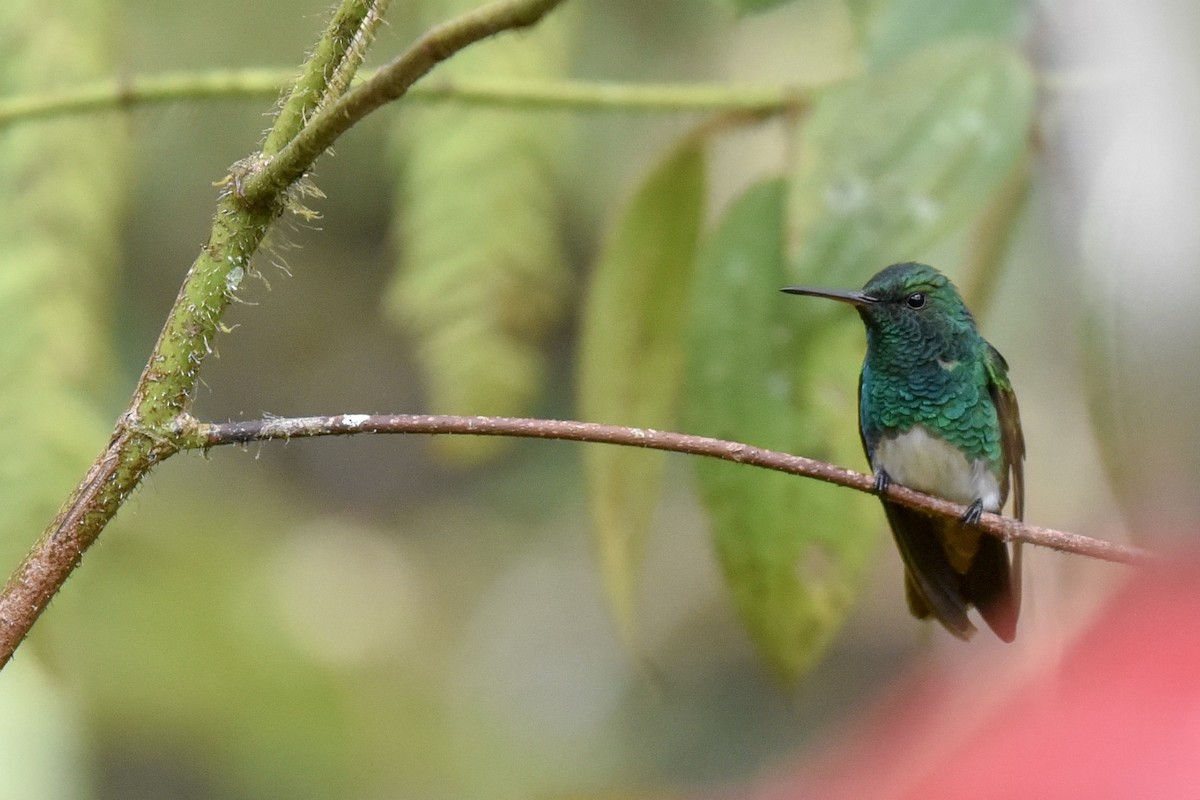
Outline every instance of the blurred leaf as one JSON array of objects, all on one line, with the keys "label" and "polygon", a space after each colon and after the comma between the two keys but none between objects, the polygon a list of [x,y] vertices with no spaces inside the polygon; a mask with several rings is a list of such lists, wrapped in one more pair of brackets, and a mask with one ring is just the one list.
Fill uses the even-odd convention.
[{"label": "blurred leaf", "polygon": [[738,14],[752,14],[767,11],[794,1],[796,0],[722,0],[725,4],[731,6]]},{"label": "blurred leaf", "polygon": [[963,297],[977,319],[982,319],[991,305],[995,289],[1003,270],[1004,261],[1029,196],[1032,182],[1030,154],[1027,150],[1016,162],[1012,171],[979,215],[973,228],[964,259],[964,277],[961,283]]},{"label": "blurred leaf", "polygon": [[[751,188],[730,210],[699,258],[694,292],[686,409],[688,431],[801,454],[850,466],[862,463],[856,424],[856,377],[862,354],[861,335],[846,325],[804,325],[805,314],[792,298],[777,291],[791,280],[783,255],[786,185],[774,180]],[[871,499],[814,481],[698,458],[696,467],[705,501],[712,515],[717,550],[740,614],[775,672],[786,681],[795,681],[819,658],[859,593],[863,571],[881,523]]]},{"label": "blurred leaf", "polygon": [[[863,463],[857,439],[856,385],[863,344],[853,315],[840,308],[802,307],[775,289],[798,280],[832,286],[859,286],[870,272],[888,263],[916,257],[985,206],[1013,168],[1024,147],[1032,113],[1033,80],[1025,64],[1007,48],[992,42],[964,40],[928,48],[886,76],[867,76],[823,96],[801,130],[798,166],[789,191],[776,184],[756,188],[730,213],[698,275],[689,403],[697,431],[849,465]],[[794,680],[818,658],[853,601],[879,518],[870,501],[786,476],[741,474],[722,465],[698,465],[708,504],[714,513],[718,548],[742,616],[779,675]],[[793,267],[787,269],[780,220],[787,214]]]},{"label": "blurred leaf", "polygon": [[[1142,253],[1144,233],[1135,233],[1149,213],[1136,207],[1152,204],[1144,197],[1132,194],[1123,169],[1113,169],[1125,152],[1114,147],[1102,161],[1084,200],[1079,235],[1083,272],[1079,285],[1079,336],[1088,414],[1108,486],[1133,535],[1140,535],[1141,518],[1148,508],[1171,508],[1177,514],[1182,503],[1173,498],[1154,502],[1156,495],[1172,486],[1171,474],[1194,475],[1195,470],[1172,459],[1173,448],[1156,435],[1160,427],[1146,422],[1152,419],[1174,419],[1185,404],[1171,403],[1171,383],[1160,377],[1166,372],[1149,366],[1159,359],[1178,364],[1170,350],[1138,330],[1143,325],[1140,315],[1162,315],[1130,279],[1141,267],[1139,260],[1161,257],[1160,252]],[[1190,350],[1189,339],[1178,322],[1170,334],[1179,337],[1180,350]],[[1178,253],[1188,245],[1173,243],[1167,253]],[[1176,426],[1166,423],[1167,436],[1177,436]],[[1167,179],[1162,173],[1150,177],[1151,185]],[[1167,223],[1160,219],[1152,230],[1164,230]],[[1195,446],[1185,445],[1183,449],[1194,455]],[[1194,397],[1194,388],[1183,392]]]},{"label": "blurred leaf", "polygon": [[[153,477],[147,495],[167,502],[144,501],[138,514],[122,517],[39,626],[39,652],[73,678],[72,686],[87,704],[89,726],[99,750],[94,756],[108,768],[150,764],[155,777],[180,773],[220,796],[293,799],[366,796],[376,787],[377,765],[367,768],[364,753],[382,740],[388,743],[387,763],[424,788],[444,781],[455,768],[439,723],[454,699],[430,690],[439,668],[422,630],[404,634],[405,621],[420,610],[397,600],[413,590],[403,579],[411,574],[396,537],[318,516],[293,495],[280,495],[267,470],[238,468],[245,458],[232,453],[212,456],[223,463],[181,463]],[[109,777],[118,789],[112,796],[148,796],[144,787]],[[363,729],[385,706],[393,716],[385,735],[378,725]]]},{"label": "blurred leaf", "polygon": [[1004,37],[1011,34],[1019,14],[1026,4],[1020,0],[887,0],[873,9],[867,22],[867,58],[871,69],[876,70],[895,64],[924,47],[953,36],[971,35]]},{"label": "blurred leaf", "polygon": [[892,0],[843,0],[844,5],[854,20],[864,29],[868,26],[872,18],[881,12]]},{"label": "blurred leaf", "polygon": [[[561,314],[567,283],[567,268],[559,236],[559,203],[555,177],[565,126],[553,118],[521,112],[448,105],[416,109],[397,120],[396,157],[401,169],[393,231],[402,258],[385,302],[392,316],[415,334],[431,409],[444,413],[516,415],[528,413],[539,394],[543,378],[542,339]],[[498,38],[459,54],[437,70],[442,79],[471,75],[537,78],[560,76],[565,73],[570,25],[565,15],[557,14],[520,37]],[[437,437],[432,443],[444,456],[471,461],[486,457],[509,443],[502,437]],[[462,0],[441,0],[427,4],[431,24],[479,3]]]},{"label": "blurred leaf", "polygon": [[[646,181],[619,222],[595,268],[583,313],[578,408],[584,420],[653,428],[671,427],[683,368],[686,312],[698,239],[704,212],[705,184],[704,153],[699,139],[691,138],[675,152]],[[631,640],[638,569],[657,502],[666,454],[623,447],[588,447],[584,451],[592,512],[607,592],[621,630]]]},{"label": "blurred leaf", "polygon": [[[12,550],[23,549],[32,541],[32,529],[48,521],[103,442],[108,427],[93,403],[108,385],[110,366],[107,309],[117,256],[125,166],[125,140],[116,119],[98,118],[19,124],[0,132],[0,319],[4,319],[4,334],[0,339],[0,430],[5,443],[0,460],[0,530],[25,538],[12,542]],[[105,37],[107,4],[90,0],[72,0],[51,4],[15,0],[0,4],[0,93],[30,92],[114,74]]]},{"label": "blurred leaf", "polygon": [[1127,346],[1120,341],[1120,326],[1115,324],[1111,298],[1102,291],[1091,289],[1085,297],[1080,319],[1080,341],[1083,360],[1087,408],[1102,466],[1112,490],[1112,497],[1128,520],[1136,519],[1139,503],[1137,472],[1142,464],[1151,462],[1145,457],[1140,426],[1129,422],[1141,414],[1131,414],[1128,409],[1136,405],[1129,400]]},{"label": "blurred leaf", "polygon": [[29,798],[53,800],[92,796],[86,767],[89,763],[83,726],[73,703],[74,693],[43,668],[38,659],[26,657],[22,656],[9,664],[4,671],[4,680],[0,688],[0,717],[6,722],[0,730],[0,773],[4,778],[0,783],[0,800],[22,800]]},{"label": "blurred leaf", "polygon": [[943,235],[973,217],[1007,177],[1023,151],[1031,124],[1035,84],[1029,68],[1012,49],[995,42],[970,39],[929,47],[887,74],[866,76],[823,96],[800,132],[799,155],[789,198],[789,247],[796,257],[792,280],[820,280],[831,286],[859,286],[871,271],[890,263],[917,258]]}]

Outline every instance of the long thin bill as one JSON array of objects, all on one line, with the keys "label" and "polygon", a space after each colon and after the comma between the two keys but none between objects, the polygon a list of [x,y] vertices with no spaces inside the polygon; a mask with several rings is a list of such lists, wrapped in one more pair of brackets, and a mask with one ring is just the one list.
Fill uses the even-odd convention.
[{"label": "long thin bill", "polygon": [[877,299],[860,291],[840,291],[809,287],[785,287],[780,290],[785,293],[825,298],[857,306],[863,306],[877,301]]}]

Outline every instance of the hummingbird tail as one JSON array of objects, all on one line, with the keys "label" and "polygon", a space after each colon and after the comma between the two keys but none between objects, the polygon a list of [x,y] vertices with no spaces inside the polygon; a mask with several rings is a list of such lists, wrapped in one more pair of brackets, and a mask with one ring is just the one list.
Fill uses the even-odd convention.
[{"label": "hummingbird tail", "polygon": [[906,568],[906,580],[909,609],[917,618],[934,617],[952,634],[963,640],[969,640],[977,630],[967,616],[969,599],[963,590],[963,576],[953,569],[939,535],[939,522],[919,512],[884,501],[884,507],[896,542]]},{"label": "hummingbird tail", "polygon": [[1011,567],[1007,545],[997,538],[964,529],[958,521],[936,520],[919,512],[885,502],[884,506],[896,541],[906,568],[906,594],[910,611],[917,618],[933,617],[949,632],[958,638],[968,641],[976,631],[967,614],[969,607],[975,606],[990,629],[1003,641],[1012,642],[1015,638],[1020,606],[1020,556],[1016,552]]},{"label": "hummingbird tail", "polygon": [[1020,606],[1020,591],[1019,554],[1015,554],[1014,564],[1011,570],[1007,545],[999,539],[989,536],[982,536],[976,556],[964,578],[964,591],[968,599],[979,611],[985,622],[1000,639],[1011,643],[1015,638]]}]

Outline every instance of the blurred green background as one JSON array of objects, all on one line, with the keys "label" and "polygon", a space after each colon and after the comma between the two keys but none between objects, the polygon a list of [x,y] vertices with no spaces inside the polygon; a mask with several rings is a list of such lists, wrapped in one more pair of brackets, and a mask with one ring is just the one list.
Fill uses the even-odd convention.
[{"label": "blurred green background", "polygon": [[[795,687],[781,688],[754,649],[722,579],[690,463],[669,458],[640,580],[634,652],[622,646],[597,568],[579,445],[518,441],[480,463],[421,437],[347,437],[181,455],[160,466],[127,503],[0,679],[0,798],[641,797],[733,786],[814,745],[916,663],[931,658],[1010,660],[1015,668],[1067,642],[1123,570],[1041,551],[1031,554],[1022,637],[1011,649],[982,638],[967,648],[910,620],[903,605],[899,559],[878,546],[854,607],[823,658]],[[1034,523],[1152,545],[1150,531],[1185,534],[1197,520],[1200,246],[1191,213],[1200,194],[1194,42],[1200,14],[1184,0],[1122,6],[1050,1],[989,4],[1038,73],[1031,191],[982,326],[1011,364],[1029,444],[1027,507]],[[576,340],[589,269],[637,187],[680,137],[707,118],[694,113],[524,111],[517,115],[408,105],[385,110],[350,132],[317,166],[319,222],[284,219],[226,322],[236,328],[216,341],[194,412],[211,420],[349,412],[486,412],[459,381],[420,368],[439,345],[399,297],[415,278],[396,278],[398,253],[436,253],[440,244],[414,245],[444,215],[487,213],[470,205],[424,206],[444,164],[410,160],[413,131],[475,131],[462,147],[504,135],[536,154],[510,185],[556,210],[552,226],[521,228],[562,261],[532,317],[496,331],[527,344],[534,384],[514,413],[575,418]],[[78,120],[6,128],[5,237],[59,230],[55,243],[3,255],[0,296],[14,335],[0,350],[3,400],[3,564],[14,566],[107,439],[209,224],[220,177],[259,141],[270,99],[180,103],[91,118],[97,152],[75,147]],[[570,2],[549,34],[515,36],[505,64],[515,74],[555,68],[580,79],[820,86],[861,73],[881,18],[920,19],[929,11],[913,0],[799,0],[747,17],[719,0]],[[93,77],[298,63],[326,22],[326,2],[177,3],[75,1],[11,4],[0,16],[0,41],[13,46],[2,89],[11,94]],[[709,138],[708,225],[749,185],[780,172],[795,146],[786,120],[727,127]],[[456,3],[396,3],[367,63],[380,64]],[[954,276],[968,235],[959,231],[924,255]],[[100,26],[104,42],[77,48],[54,16]],[[493,266],[486,242],[460,268],[468,282]],[[28,264],[77,264],[100,251],[109,268],[52,267],[27,281]],[[63,136],[63,146],[19,171],[20,157]],[[72,204],[68,175],[102,199]],[[483,353],[460,369],[485,370],[496,358]],[[419,284],[436,299],[457,286]],[[883,264],[863,264],[856,286]],[[882,513],[869,533],[884,542]]]}]

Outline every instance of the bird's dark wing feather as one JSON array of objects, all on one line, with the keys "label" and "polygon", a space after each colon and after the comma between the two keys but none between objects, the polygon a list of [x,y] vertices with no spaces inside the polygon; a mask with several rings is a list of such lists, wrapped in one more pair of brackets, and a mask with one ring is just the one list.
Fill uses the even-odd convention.
[{"label": "bird's dark wing feather", "polygon": [[[1016,395],[1008,376],[1008,365],[1002,355],[989,343],[985,362],[989,381],[988,388],[999,419],[1003,465],[1002,490],[1002,505],[1011,484],[1013,503],[1013,516],[1018,519],[1024,519],[1024,480],[1023,463],[1025,456],[1025,447]],[[1001,585],[976,590],[992,596],[991,602],[976,602],[989,624],[1002,637],[1009,641],[1014,634],[1021,601],[1022,542],[1014,542],[1007,591]],[[1004,544],[996,540],[991,546],[992,560],[997,562],[1004,557]],[[985,559],[979,559],[981,570]]]},{"label": "bird's dark wing feather", "polygon": [[918,618],[933,616],[951,633],[960,639],[969,640],[977,630],[967,616],[968,603],[963,588],[963,578],[951,565],[942,543],[946,526],[956,526],[958,522],[937,519],[918,511],[883,501],[885,512],[897,546],[905,566],[908,584],[924,602],[924,608],[918,606],[910,593],[909,598],[910,611]]},{"label": "bird's dark wing feather", "polygon": [[986,364],[989,381],[989,392],[999,418],[1003,460],[1005,466],[1003,480],[1003,494],[1007,497],[1010,474],[1013,500],[1013,517],[1023,520],[1024,508],[1024,488],[1023,463],[1025,456],[1025,446],[1016,396],[1008,376],[1008,364],[994,347],[988,345]]},{"label": "bird's dark wing feather", "polygon": [[977,608],[987,624],[1002,641],[1011,642],[1015,639],[1020,607],[1020,563],[1016,552],[1010,567],[1008,548],[1003,541],[988,535],[982,535],[979,540],[979,547],[968,571],[963,577],[963,594]]}]

